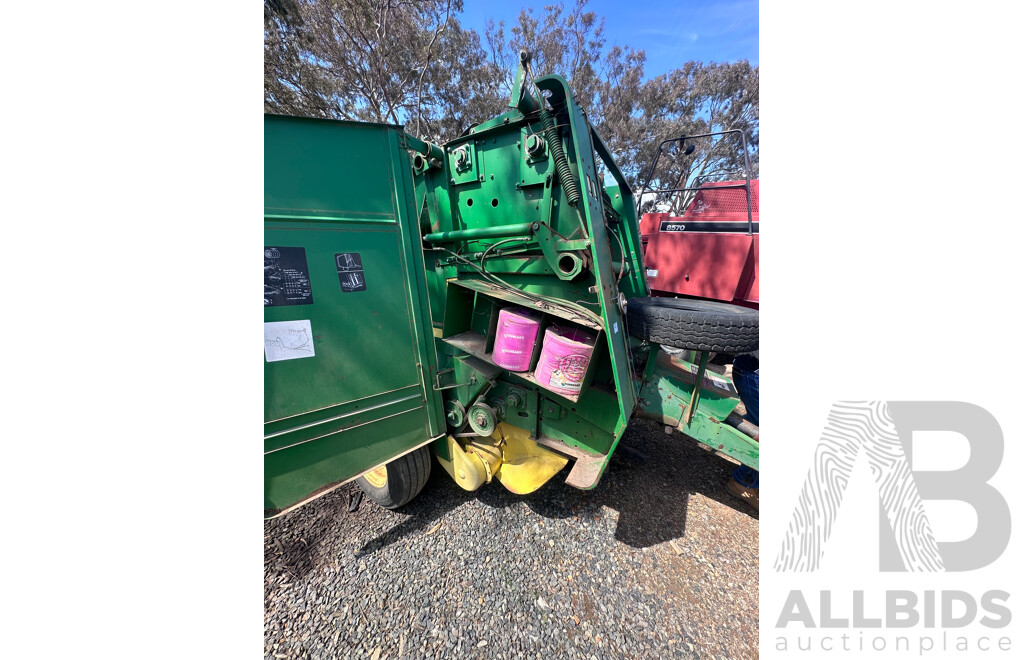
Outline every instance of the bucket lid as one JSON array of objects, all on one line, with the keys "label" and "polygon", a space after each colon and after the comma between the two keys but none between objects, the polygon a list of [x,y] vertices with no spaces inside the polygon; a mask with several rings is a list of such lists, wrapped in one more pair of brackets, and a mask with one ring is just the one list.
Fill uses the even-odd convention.
[{"label": "bucket lid", "polygon": [[579,328],[552,325],[547,329],[546,333],[552,333],[564,343],[574,346],[589,348],[593,348],[597,337],[591,333]]},{"label": "bucket lid", "polygon": [[520,317],[527,320],[534,321],[539,321],[540,317],[539,313],[519,306],[507,306],[500,310],[499,316],[515,319],[515,317]]}]

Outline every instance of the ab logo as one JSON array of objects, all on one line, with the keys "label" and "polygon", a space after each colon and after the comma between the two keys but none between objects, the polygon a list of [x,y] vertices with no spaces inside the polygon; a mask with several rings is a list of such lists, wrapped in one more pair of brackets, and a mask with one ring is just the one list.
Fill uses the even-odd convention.
[{"label": "ab logo", "polygon": [[[1010,510],[1003,496],[986,482],[996,473],[1003,456],[1003,435],[997,420],[982,407],[962,402],[902,401],[837,402],[833,406],[774,566],[776,571],[801,572],[817,571],[839,512],[857,455],[865,454],[878,491],[880,508],[879,571],[940,572],[972,571],[992,563],[1004,552],[1010,537]],[[953,471],[912,471],[912,434],[916,431],[952,431],[964,436],[970,445],[968,463]],[[971,538],[955,542],[937,542],[923,504],[924,500],[956,500],[969,504],[977,514],[977,529]]]}]

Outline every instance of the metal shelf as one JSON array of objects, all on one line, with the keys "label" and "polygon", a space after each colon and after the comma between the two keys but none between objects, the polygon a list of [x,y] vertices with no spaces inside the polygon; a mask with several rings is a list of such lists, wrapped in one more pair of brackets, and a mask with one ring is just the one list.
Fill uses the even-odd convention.
[{"label": "metal shelf", "polygon": [[558,305],[547,303],[538,304],[535,299],[482,280],[458,280],[450,283],[458,286],[529,309],[555,316],[598,332],[602,332],[604,327],[601,317],[588,309],[569,301],[558,301]]},{"label": "metal shelf", "polygon": [[[492,365],[502,368],[493,361],[492,354],[486,352],[486,337],[479,333],[472,331],[468,331],[442,339],[442,341]],[[571,395],[557,392],[537,380],[533,372],[515,372],[505,370],[511,376],[519,378],[548,392],[574,403],[578,402],[580,395]]]}]

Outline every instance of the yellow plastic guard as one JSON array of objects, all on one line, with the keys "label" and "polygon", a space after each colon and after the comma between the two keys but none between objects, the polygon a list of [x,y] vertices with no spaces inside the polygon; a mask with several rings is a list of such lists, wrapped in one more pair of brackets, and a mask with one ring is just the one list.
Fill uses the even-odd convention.
[{"label": "yellow plastic guard", "polygon": [[491,438],[500,442],[503,460],[495,476],[507,489],[516,494],[526,494],[536,491],[562,469],[570,460],[542,446],[530,438],[530,431],[502,422],[497,427]]},{"label": "yellow plastic guard", "polygon": [[530,438],[530,434],[527,430],[501,422],[490,437],[476,437],[466,443],[465,447],[449,434],[447,441],[451,462],[438,457],[440,463],[460,487],[468,491],[474,491],[484,484],[496,479],[511,492],[518,494],[527,494],[535,491],[561,470],[570,460],[542,446]]}]

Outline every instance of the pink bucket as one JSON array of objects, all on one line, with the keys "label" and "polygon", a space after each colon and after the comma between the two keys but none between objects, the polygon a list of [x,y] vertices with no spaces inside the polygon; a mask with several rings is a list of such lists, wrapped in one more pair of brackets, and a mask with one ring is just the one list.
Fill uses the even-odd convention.
[{"label": "pink bucket", "polygon": [[539,329],[539,317],[530,311],[520,307],[505,307],[499,313],[492,359],[496,365],[512,371],[525,371],[529,369]]},{"label": "pink bucket", "polygon": [[595,336],[581,329],[553,326],[546,330],[542,349],[535,375],[537,381],[556,393],[575,395],[579,394],[594,348]]}]

